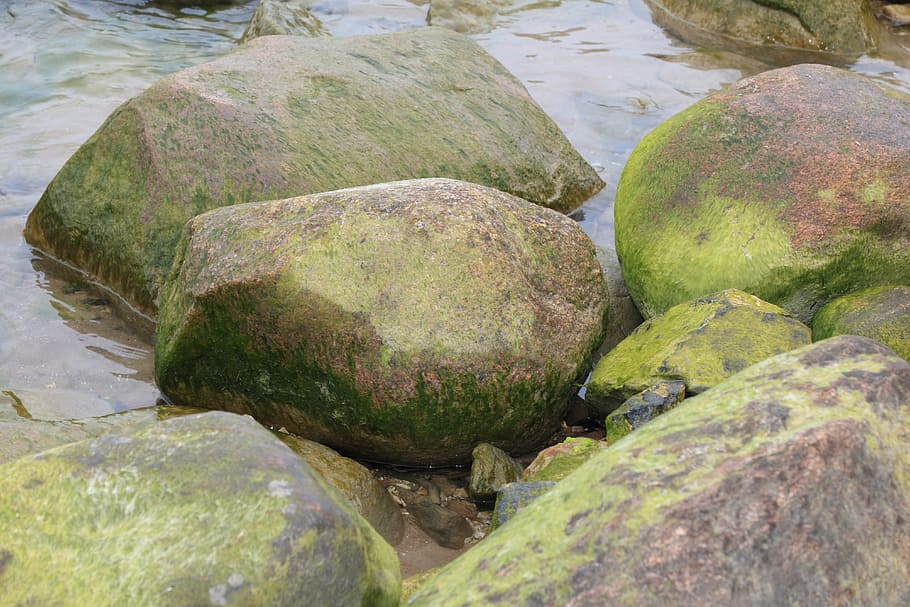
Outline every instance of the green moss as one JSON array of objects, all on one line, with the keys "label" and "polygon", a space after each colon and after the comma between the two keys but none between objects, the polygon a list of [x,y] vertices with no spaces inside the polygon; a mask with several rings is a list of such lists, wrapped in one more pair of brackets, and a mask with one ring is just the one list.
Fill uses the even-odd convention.
[{"label": "green moss", "polygon": [[881,286],[867,289],[833,300],[820,309],[813,320],[812,330],[813,339],[817,341],[838,335],[850,334],[866,336],[892,348],[897,354],[906,360],[910,360],[910,287],[894,286]]},{"label": "green moss", "polygon": [[529,466],[522,478],[526,481],[559,481],[567,476],[582,464],[605,448],[605,444],[601,441],[580,437],[568,437],[562,443],[541,452],[538,456]]},{"label": "green moss", "polygon": [[[446,567],[421,587],[408,604],[413,607],[473,604],[530,604],[544,596],[548,604],[568,604],[580,591],[576,580],[593,563],[599,564],[593,575],[609,589],[609,598],[619,604],[649,604],[648,586],[626,575],[651,547],[641,544],[647,530],[659,525],[664,513],[737,473],[737,466],[755,453],[773,452],[792,438],[825,426],[854,420],[868,428],[867,448],[885,450],[895,472],[910,463],[910,453],[900,448],[902,428],[900,406],[891,393],[886,411],[868,405],[866,379],[889,377],[907,371],[896,359],[866,346],[837,360],[817,358],[818,345],[813,345],[761,362],[703,394],[686,400],[683,404],[612,445],[521,512],[502,529]],[[764,406],[785,411],[786,423],[773,426],[759,419]],[[855,381],[843,381],[851,376],[863,376]],[[886,558],[882,553],[863,557]],[[857,584],[863,584],[859,570]]]},{"label": "green moss", "polygon": [[[231,604],[296,604],[304,592],[313,597],[334,591],[348,600],[359,593],[381,592],[376,604],[397,605],[397,565],[393,552],[343,503],[331,504],[327,495],[336,495],[307,470],[302,470],[292,454],[251,421],[217,413],[175,419],[128,434],[80,442],[0,467],[4,486],[0,494],[0,525],[4,530],[0,549],[10,555],[0,573],[0,594],[11,604],[82,605],[164,605],[219,604],[218,596],[229,595]],[[328,561],[306,575],[329,589],[324,591],[296,578],[302,562],[316,554]],[[319,500],[326,517],[321,526],[306,521],[306,510]],[[375,571],[395,565],[392,573]],[[363,558],[377,559],[367,566]]]}]

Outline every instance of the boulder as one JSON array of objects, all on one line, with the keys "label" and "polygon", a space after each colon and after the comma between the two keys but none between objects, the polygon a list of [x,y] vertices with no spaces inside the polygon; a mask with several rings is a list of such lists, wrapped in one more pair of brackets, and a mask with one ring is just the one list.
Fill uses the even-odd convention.
[{"label": "boulder", "polygon": [[557,484],[556,481],[516,481],[502,486],[497,494],[489,530],[491,532],[498,528],[535,500],[539,496],[544,494]]},{"label": "boulder", "polygon": [[330,448],[318,443],[284,433],[278,433],[277,436],[308,464],[318,474],[348,499],[353,508],[371,524],[388,543],[395,546],[402,540],[404,533],[404,522],[400,508],[385,489],[367,468],[356,461],[345,457]]},{"label": "boulder", "polygon": [[882,286],[864,290],[841,297],[830,302],[820,309],[813,319],[812,329],[813,339],[817,341],[837,335],[851,334],[869,337],[889,347],[906,360],[910,361],[910,286]]},{"label": "boulder", "polygon": [[494,501],[496,494],[503,485],[516,481],[520,478],[522,471],[521,465],[500,449],[487,443],[481,443],[472,450],[472,461],[467,491],[474,499]]},{"label": "boulder", "polygon": [[675,407],[684,400],[686,387],[684,382],[680,380],[671,380],[659,382],[640,393],[631,397],[615,410],[608,415],[604,423],[605,443],[611,444],[647,423],[656,417]]},{"label": "boulder", "polygon": [[910,576],[906,562],[910,538],[910,366],[886,348],[864,337],[835,337],[758,363],[705,393],[689,399],[599,454],[517,514],[511,521],[428,580],[410,599],[409,607],[461,605],[681,606],[728,605],[906,605],[910,599]]},{"label": "boulder", "polygon": [[188,219],[206,210],[242,202],[282,198],[409,178],[450,177],[487,185],[561,211],[569,211],[603,187],[603,183],[514,76],[471,39],[441,28],[424,29],[378,36],[309,39],[301,36],[266,36],[257,38],[222,58],[169,75],[118,108],[61,169],[28,217],[25,233],[30,244],[84,270],[149,314],[155,314],[158,291],[172,263],[181,228]]},{"label": "boulder", "polygon": [[581,437],[568,437],[563,442],[547,448],[541,451],[523,472],[521,477],[523,481],[558,481],[563,479],[585,462],[607,447],[606,443],[589,438]]},{"label": "boulder", "polygon": [[576,379],[586,372],[591,355],[602,337],[608,295],[592,244],[576,223],[564,215],[487,187],[444,179],[399,182],[214,210],[189,222],[170,279],[162,292],[155,361],[157,384],[173,402],[250,414],[261,421],[369,460],[432,466],[466,461],[475,445],[486,441],[513,453],[537,448],[558,428]]},{"label": "boulder", "polygon": [[799,65],[762,73],[709,96],[665,122],[642,139],[630,157],[619,182],[615,205],[616,247],[630,292],[646,318],[663,312],[675,305],[725,288],[739,288],[778,305],[808,324],[817,308],[830,299],[869,286],[903,283],[910,274],[910,183],[906,169],[910,161],[910,131],[897,127],[910,121],[909,96],[859,75],[822,65]]},{"label": "boulder", "polygon": [[249,23],[240,40],[241,44],[257,37],[269,35],[297,35],[309,37],[320,37],[329,35],[318,18],[308,10],[312,0],[260,0],[258,5],[251,18]]},{"label": "boulder", "polygon": [[656,21],[685,40],[691,41],[693,30],[705,31],[723,35],[742,42],[767,48],[778,46],[846,54],[858,54],[874,50],[877,45],[878,29],[869,0],[829,0],[822,2],[815,0],[645,0],[654,12]]},{"label": "boulder", "polygon": [[287,447],[251,419],[217,411],[171,419],[146,427],[71,444],[5,464],[0,471],[0,595],[8,605],[298,605],[323,606],[398,605],[400,578],[395,552],[342,498]]},{"label": "boulder", "polygon": [[675,306],[663,314],[645,322],[597,363],[587,385],[586,402],[605,416],[630,398],[662,380],[683,380],[690,395],[700,393],[756,362],[810,343],[811,329],[784,313],[782,309],[736,289],[727,290]]}]

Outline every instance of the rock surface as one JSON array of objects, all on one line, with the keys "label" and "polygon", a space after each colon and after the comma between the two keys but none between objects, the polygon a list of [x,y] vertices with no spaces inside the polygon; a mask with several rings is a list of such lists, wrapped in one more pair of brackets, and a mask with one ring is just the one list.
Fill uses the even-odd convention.
[{"label": "rock surface", "polygon": [[244,202],[288,197],[409,178],[450,177],[492,186],[536,203],[567,212],[604,186],[600,179],[514,76],[472,40],[441,28],[424,29],[378,36],[308,39],[298,36],[264,36],[223,57],[170,75],[118,108],[61,169],[29,216],[25,236],[31,244],[85,271],[144,311],[154,315],[158,291],[170,267],[182,227],[189,218],[212,208]]},{"label": "rock surface", "polygon": [[487,443],[481,443],[472,450],[472,461],[468,486],[468,492],[474,499],[494,501],[496,494],[503,485],[516,481],[520,478],[522,471],[521,465],[500,449]]},{"label": "rock surface", "polygon": [[512,518],[521,510],[525,508],[537,498],[556,486],[557,481],[516,481],[503,486],[497,494],[490,526],[490,532],[495,530]]},{"label": "rock surface", "polygon": [[910,274],[910,183],[906,168],[910,163],[910,131],[896,126],[910,123],[909,97],[864,77],[824,65],[799,65],[762,73],[705,98],[657,127],[639,143],[626,165],[618,187],[615,206],[616,244],[628,288],[645,317],[656,316],[678,303],[734,286],[778,305],[808,324],[817,308],[830,299],[869,286],[903,283]]},{"label": "rock surface", "polygon": [[595,456],[607,446],[604,442],[582,437],[568,437],[562,442],[541,451],[523,472],[521,477],[523,481],[560,481],[588,460]]},{"label": "rock surface", "polygon": [[323,606],[398,605],[400,577],[395,553],[349,505],[283,444],[251,419],[218,411],[168,420],[131,432],[107,435],[58,448],[0,466],[0,597],[9,605],[298,605]]},{"label": "rock surface", "polygon": [[836,337],[766,360],[680,405],[604,451],[536,500],[488,538],[442,570],[413,595],[408,606],[523,605],[590,607],[603,605],[676,606],[733,605],[906,605],[910,599],[910,575],[905,564],[910,544],[910,409],[910,365],[882,346],[862,337]]},{"label": "rock surface", "polygon": [[645,322],[597,363],[587,384],[586,401],[590,407],[606,415],[630,398],[662,380],[683,380],[690,395],[700,393],[756,362],[810,343],[811,329],[784,313],[782,309],[736,289],[729,289],[675,306],[663,314]]},{"label": "rock surface", "polygon": [[355,510],[369,522],[390,545],[397,545],[402,539],[404,532],[404,521],[399,507],[367,468],[354,460],[345,457],[330,448],[318,443],[284,433],[276,435],[298,455],[326,481],[346,497]]},{"label": "rock surface", "polygon": [[[782,46],[813,50],[856,54],[876,49],[877,32],[875,19],[868,0],[829,0],[822,2],[815,0],[646,0],[656,14],[654,19],[684,39],[692,27],[728,36],[754,45],[769,46]],[[661,18],[663,13],[670,15],[681,24]],[[689,27],[673,27],[684,24]]]},{"label": "rock surface", "polygon": [[674,408],[684,400],[686,387],[684,382],[680,380],[672,380],[659,382],[640,393],[631,397],[618,408],[607,416],[604,424],[605,442],[611,444],[647,423],[656,417]]},{"label": "rock surface", "polygon": [[820,309],[813,320],[812,331],[814,340],[818,341],[832,336],[848,334],[859,335],[871,338],[889,347],[906,360],[910,361],[910,286],[882,286],[864,290],[833,300]]},{"label": "rock surface", "polygon": [[240,42],[247,42],[257,37],[269,35],[296,35],[310,37],[317,37],[329,35],[318,18],[309,11],[311,0],[259,0],[259,3],[251,18],[248,26],[242,36]]},{"label": "rock surface", "polygon": [[487,441],[513,453],[538,447],[560,424],[568,396],[602,337],[607,300],[605,284],[591,243],[575,222],[563,215],[490,188],[449,180],[416,180],[218,209],[189,222],[172,276],[162,293],[156,352],[156,377],[159,388],[174,402],[247,413],[269,424],[374,461],[419,464],[465,462],[476,444]]}]

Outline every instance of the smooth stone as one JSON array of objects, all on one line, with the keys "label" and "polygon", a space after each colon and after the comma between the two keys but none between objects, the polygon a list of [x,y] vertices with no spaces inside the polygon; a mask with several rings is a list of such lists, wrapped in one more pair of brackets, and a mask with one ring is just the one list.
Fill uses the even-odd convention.
[{"label": "smooth stone", "polygon": [[493,500],[496,494],[503,485],[518,480],[522,473],[521,465],[502,450],[488,443],[481,443],[472,450],[472,461],[467,491],[475,500]]}]

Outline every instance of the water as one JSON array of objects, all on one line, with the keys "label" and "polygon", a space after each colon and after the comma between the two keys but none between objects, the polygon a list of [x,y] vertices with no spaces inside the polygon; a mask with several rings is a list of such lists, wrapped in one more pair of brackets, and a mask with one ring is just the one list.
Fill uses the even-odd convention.
[{"label": "water", "polygon": [[[80,418],[153,405],[159,394],[152,381],[152,328],[149,321],[129,312],[114,296],[82,281],[78,273],[66,271],[31,249],[20,236],[28,213],[63,163],[115,107],[164,75],[227,53],[239,38],[257,2],[240,2],[214,10],[158,8],[143,0],[0,0],[0,391],[17,403],[17,411],[39,419]],[[818,56],[769,57],[763,52],[736,54],[709,47],[696,48],[677,41],[652,21],[651,12],[641,0],[545,0],[516,2],[513,9],[497,18],[494,31],[473,37],[522,81],[608,185],[574,215],[597,245],[613,248],[612,200],[625,159],[643,135],[664,120],[714,90],[785,61],[813,61]],[[334,36],[374,34],[421,26],[428,6],[420,0],[329,0],[314,3],[314,10]],[[910,75],[900,54],[903,38],[895,36],[891,58],[863,57],[848,67],[910,92]]]}]

